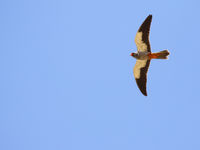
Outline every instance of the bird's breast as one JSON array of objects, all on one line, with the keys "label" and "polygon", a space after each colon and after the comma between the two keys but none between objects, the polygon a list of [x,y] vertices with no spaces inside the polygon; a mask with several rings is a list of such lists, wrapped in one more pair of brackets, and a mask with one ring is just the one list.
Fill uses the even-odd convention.
[{"label": "bird's breast", "polygon": [[142,52],[138,53],[138,58],[137,59],[141,60],[145,60],[149,59],[149,55],[148,57],[149,52]]}]

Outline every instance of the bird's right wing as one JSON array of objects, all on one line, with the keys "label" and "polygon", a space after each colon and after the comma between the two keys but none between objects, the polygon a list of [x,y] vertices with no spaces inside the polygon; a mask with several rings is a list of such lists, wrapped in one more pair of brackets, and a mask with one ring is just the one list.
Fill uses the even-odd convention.
[{"label": "bird's right wing", "polygon": [[141,52],[151,52],[151,49],[149,39],[149,35],[152,18],[152,15],[149,15],[142,24],[137,32],[135,37],[135,41],[137,48],[138,51]]},{"label": "bird's right wing", "polygon": [[147,96],[146,86],[147,80],[147,74],[150,63],[150,60],[137,60],[133,71],[134,72],[134,76],[138,87],[142,93],[146,96]]}]

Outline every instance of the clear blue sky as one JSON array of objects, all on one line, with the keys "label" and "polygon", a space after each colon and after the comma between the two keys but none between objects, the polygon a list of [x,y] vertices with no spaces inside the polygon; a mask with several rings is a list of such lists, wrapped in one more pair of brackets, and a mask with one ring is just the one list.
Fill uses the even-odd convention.
[{"label": "clear blue sky", "polygon": [[[89,0],[8,0],[0,2],[0,16],[1,20],[0,29],[0,71],[0,150],[148,150],[200,150],[200,145],[200,92],[200,45],[200,2],[196,0],[169,0],[165,1],[157,0],[103,0],[99,1]],[[140,25],[149,14],[153,14],[150,38],[153,53],[160,50],[168,49],[171,53],[168,60],[153,60],[149,69],[147,86],[148,97],[143,96],[138,89],[133,76],[133,68],[136,61],[129,54],[137,50],[133,39]]]}]

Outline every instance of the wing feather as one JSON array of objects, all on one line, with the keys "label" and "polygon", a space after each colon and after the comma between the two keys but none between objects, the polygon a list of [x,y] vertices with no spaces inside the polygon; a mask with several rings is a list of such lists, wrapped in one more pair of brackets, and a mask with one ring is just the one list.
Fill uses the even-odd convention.
[{"label": "wing feather", "polygon": [[146,96],[147,96],[146,86],[147,80],[147,74],[150,63],[150,60],[137,60],[133,71],[134,72],[134,76],[138,87],[142,93]]},{"label": "wing feather", "polygon": [[141,52],[151,52],[151,49],[149,39],[149,35],[152,18],[152,15],[149,15],[142,24],[137,32],[135,37],[135,41],[137,48],[138,51]]}]

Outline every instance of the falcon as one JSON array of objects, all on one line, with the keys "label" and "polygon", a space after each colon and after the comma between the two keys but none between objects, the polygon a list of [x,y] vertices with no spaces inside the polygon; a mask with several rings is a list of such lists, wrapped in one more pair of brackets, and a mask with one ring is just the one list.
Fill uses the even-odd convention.
[{"label": "falcon", "polygon": [[143,95],[147,96],[146,84],[147,82],[147,74],[151,59],[167,59],[168,54],[169,56],[169,52],[168,50],[164,50],[156,53],[152,53],[151,50],[150,42],[149,41],[149,37],[150,27],[152,19],[152,15],[149,15],[144,21],[137,32],[135,37],[135,41],[137,48],[137,53],[131,53],[131,56],[138,60],[136,62],[136,63],[133,70],[134,76],[138,87],[142,93]]}]

